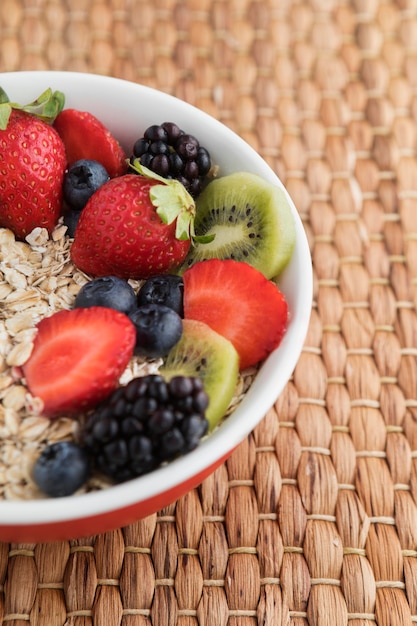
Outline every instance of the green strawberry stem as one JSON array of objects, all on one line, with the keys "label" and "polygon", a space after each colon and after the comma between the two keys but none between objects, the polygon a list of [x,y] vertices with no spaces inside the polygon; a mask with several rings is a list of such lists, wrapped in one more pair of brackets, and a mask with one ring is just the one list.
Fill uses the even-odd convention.
[{"label": "green strawberry stem", "polygon": [[165,224],[172,224],[176,219],[176,231],[175,235],[178,240],[186,240],[190,239],[194,242],[203,243],[208,243],[213,240],[214,236],[196,237],[194,229],[194,223],[196,208],[195,201],[181,182],[175,179],[166,179],[141,164],[139,159],[135,159],[133,163],[129,163],[130,167],[139,174],[143,176],[160,182],[160,185],[153,185],[150,189],[150,199],[152,203],[156,208],[156,212]]},{"label": "green strawberry stem", "polygon": [[39,118],[48,123],[52,123],[64,107],[65,101],[65,95],[59,91],[54,91],[50,88],[46,89],[35,101],[22,105],[10,101],[8,96],[4,89],[0,86],[0,130],[5,130],[8,124],[12,109],[24,111]]}]

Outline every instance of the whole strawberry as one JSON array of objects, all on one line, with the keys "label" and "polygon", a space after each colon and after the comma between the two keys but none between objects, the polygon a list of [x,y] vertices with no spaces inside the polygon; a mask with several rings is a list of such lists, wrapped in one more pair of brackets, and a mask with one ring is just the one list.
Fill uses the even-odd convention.
[{"label": "whole strawberry", "polygon": [[63,94],[47,90],[34,102],[22,107],[14,103],[10,103],[4,91],[0,89],[0,226],[10,228],[19,239],[23,239],[36,227],[42,227],[51,232],[58,220],[61,211],[62,199],[62,186],[66,163],[65,147],[60,137],[50,124],[64,104]]},{"label": "whole strawberry", "polygon": [[71,250],[71,258],[75,265],[84,272],[96,276],[113,275],[124,279],[132,278],[141,279],[164,273],[169,273],[181,265],[189,249],[194,232],[193,227],[195,204],[192,198],[181,183],[175,180],[166,180],[138,164],[137,169],[141,175],[129,174],[112,179],[100,187],[91,197],[82,211],[76,230]]}]

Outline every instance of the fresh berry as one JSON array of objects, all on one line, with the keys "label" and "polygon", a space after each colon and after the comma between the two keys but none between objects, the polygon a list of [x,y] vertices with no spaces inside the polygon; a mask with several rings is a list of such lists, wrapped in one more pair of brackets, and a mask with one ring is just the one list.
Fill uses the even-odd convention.
[{"label": "fresh berry", "polygon": [[108,307],[129,315],[137,309],[136,293],[132,287],[126,280],[111,276],[95,278],[82,286],[75,299],[74,308],[88,308],[94,306]]},{"label": "fresh berry", "polygon": [[109,174],[103,165],[97,161],[89,159],[82,159],[75,162],[69,167],[64,176],[63,191],[64,199],[68,206],[78,211],[82,210],[90,197],[100,186],[109,180]]},{"label": "fresh berry", "polygon": [[180,181],[187,189],[193,197],[197,197],[202,190],[204,181],[211,168],[211,159],[207,149],[201,146],[195,136],[184,132],[175,124],[171,122],[166,122],[160,125],[152,125],[145,130],[144,135],[135,142],[131,159],[133,163],[138,158],[142,165],[150,169],[165,178],[174,178]]},{"label": "fresh berry", "polygon": [[172,309],[166,306],[154,304],[148,304],[138,308],[129,316],[136,329],[136,341],[135,354],[139,356],[151,358],[159,358],[165,356],[179,340],[182,334],[182,321],[180,316]]},{"label": "fresh berry", "polygon": [[183,318],[183,281],[180,276],[167,274],[165,275],[158,275],[150,278],[143,283],[138,292],[137,297],[137,301],[139,306],[147,304],[154,304],[167,306],[173,309],[179,315]]},{"label": "fresh berry", "polygon": [[132,278],[142,279],[176,269],[183,261],[190,247],[195,209],[194,201],[178,181],[151,178],[141,175],[127,174],[107,182],[94,193],[81,213],[71,251],[71,259],[79,269],[94,276],[112,275],[127,279]]},{"label": "fresh berry", "polygon": [[266,279],[262,273],[246,263],[232,260],[211,259],[197,263],[184,273],[184,318],[203,321],[214,330],[231,341],[240,356],[240,369],[244,369],[266,358],[280,343],[287,326],[288,309],[286,299],[275,283]]},{"label": "fresh berry", "polygon": [[127,170],[127,157],[122,147],[106,126],[95,116],[91,113],[69,108],[63,110],[55,119],[54,125],[65,145],[68,166],[81,159],[99,160],[105,168],[111,178],[124,174]]},{"label": "fresh berry", "polygon": [[69,209],[64,212],[63,223],[67,228],[65,235],[70,238],[74,238],[76,229],[81,213],[80,211],[71,209]]},{"label": "fresh berry", "polygon": [[194,449],[208,429],[205,413],[209,399],[199,378],[180,377],[174,378],[168,383],[160,375],[149,375],[134,379],[125,386],[118,389],[92,413],[87,418],[81,436],[82,441],[91,457],[96,469],[116,482],[122,482],[149,472],[165,462]]},{"label": "fresh berry", "polygon": [[48,122],[63,104],[60,92],[52,92],[48,90],[34,103],[21,107],[10,103],[5,93],[0,90],[0,226],[10,228],[19,239],[23,239],[36,227],[42,227],[51,232],[58,220],[62,204],[62,185],[66,163],[64,144],[58,134]]},{"label": "fresh berry", "polygon": [[114,390],[133,353],[136,337],[134,325],[126,315],[112,309],[101,307],[93,307],[85,309],[61,310],[38,322],[32,353],[22,368],[30,393],[43,401],[43,415],[50,417],[81,412],[93,407]]},{"label": "fresh berry", "polygon": [[88,456],[83,448],[74,442],[68,441],[61,441],[47,445],[43,450],[34,465],[32,472],[33,479],[41,491],[51,497],[62,497],[71,495],[81,487],[87,480],[90,474],[90,461]]}]

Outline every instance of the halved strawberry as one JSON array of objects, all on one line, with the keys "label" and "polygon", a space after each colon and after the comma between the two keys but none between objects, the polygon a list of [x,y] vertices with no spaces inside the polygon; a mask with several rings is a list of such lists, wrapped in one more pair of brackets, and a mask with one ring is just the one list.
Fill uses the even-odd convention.
[{"label": "halved strawberry", "polygon": [[86,309],[62,310],[39,322],[31,355],[22,368],[29,389],[32,395],[41,399],[44,405],[43,414],[50,417],[59,415],[72,414],[90,409],[114,390],[133,353],[136,337],[136,332],[134,326],[127,316],[117,311],[103,307],[93,307]]},{"label": "halved strawberry", "polygon": [[266,279],[262,273],[246,263],[232,260],[212,259],[198,262],[183,274],[184,288],[184,317],[204,322],[217,332],[231,341],[240,356],[240,369],[244,369],[264,359],[279,345],[287,327],[288,309],[286,299],[275,283]]},{"label": "halved strawberry", "polygon": [[55,119],[54,126],[64,142],[68,165],[80,159],[92,159],[100,162],[106,169],[111,178],[124,174],[128,169],[127,157],[122,147],[106,126],[93,114],[69,108],[63,110]]}]

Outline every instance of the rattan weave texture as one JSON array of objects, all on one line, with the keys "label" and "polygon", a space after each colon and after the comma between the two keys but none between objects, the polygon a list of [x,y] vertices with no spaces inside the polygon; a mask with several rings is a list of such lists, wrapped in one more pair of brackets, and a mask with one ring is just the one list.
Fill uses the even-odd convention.
[{"label": "rattan weave texture", "polygon": [[311,323],[301,358],[286,389],[258,427],[219,470],[196,489],[170,507],[134,525],[85,540],[35,545],[0,544],[0,623],[9,626],[369,626],[409,626],[417,621],[417,8],[416,0],[181,0],[2,0],[0,7],[0,70],[64,69],[107,74],[147,84],[176,95],[214,115],[244,137],[270,163],[286,185],[304,221],[312,251],[315,285]]}]

